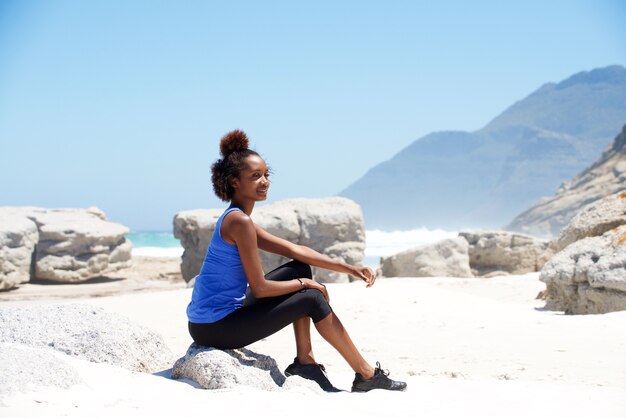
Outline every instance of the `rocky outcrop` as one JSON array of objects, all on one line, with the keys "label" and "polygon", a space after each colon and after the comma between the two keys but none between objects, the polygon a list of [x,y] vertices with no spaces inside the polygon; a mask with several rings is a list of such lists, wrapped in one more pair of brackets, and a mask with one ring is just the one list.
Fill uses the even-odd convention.
[{"label": "rocky outcrop", "polygon": [[386,277],[420,277],[441,276],[464,277],[488,277],[511,274],[521,274],[538,271],[553,254],[548,241],[538,239],[522,234],[493,230],[495,231],[461,232],[458,237],[420,246],[382,259],[381,263],[380,274]]},{"label": "rocky outcrop", "polygon": [[36,349],[16,344],[0,343],[0,404],[3,397],[18,393],[26,392],[43,388],[54,387],[64,389],[70,388],[71,386],[84,383],[75,368],[51,350],[45,349]]},{"label": "rocky outcrop", "polygon": [[436,277],[440,276],[459,277],[473,277],[470,267],[469,258],[469,244],[463,237],[457,237],[442,240],[432,244],[426,244],[401,252],[390,257],[381,258],[380,274],[385,277]]},{"label": "rocky outcrop", "polygon": [[543,256],[548,248],[548,241],[540,240],[524,234],[514,233],[503,231],[481,231],[477,232],[462,232],[458,234],[469,243],[469,263],[474,275],[479,276],[490,276],[508,274],[521,274],[539,271],[547,259]]},{"label": "rocky outcrop", "polygon": [[37,348],[50,348],[75,357],[93,362],[111,364],[130,370],[151,373],[167,369],[171,366],[174,356],[164,342],[161,336],[146,328],[134,323],[124,316],[104,311],[103,309],[81,304],[55,304],[39,306],[0,308],[0,343],[16,343]]},{"label": "rocky outcrop", "polygon": [[33,213],[32,218],[38,225],[40,237],[36,253],[35,278],[59,282],[79,282],[130,266],[132,245],[124,237],[129,231],[125,226],[107,221],[89,211],[48,210],[43,213]]},{"label": "rocky outcrop", "polygon": [[[129,231],[125,226],[107,221],[103,212],[97,208],[81,209],[49,209],[22,207],[2,207],[0,211],[1,218],[22,219],[21,223],[32,222],[36,225],[38,238],[29,270],[31,278],[67,283],[80,282],[131,266],[131,243],[124,238]],[[15,235],[21,233],[14,227],[9,227],[9,233]]]},{"label": "rocky outcrop", "polygon": [[[363,216],[359,206],[349,199],[333,197],[320,199],[298,199],[286,200],[255,208],[252,217],[254,222],[272,234],[296,244],[305,245],[331,257],[341,259],[350,264],[359,264],[364,257],[365,243],[365,233]],[[217,220],[224,209],[207,209],[186,211],[177,213],[174,219],[174,235],[180,240],[184,250],[181,267],[183,277],[187,282],[198,274],[215,229]],[[321,269],[313,269],[314,277],[321,282],[347,282],[350,278],[346,275]],[[259,251],[264,271],[268,272],[289,260],[277,255]]]},{"label": "rocky outcrop", "polygon": [[547,284],[547,290],[546,309],[563,311],[572,314],[596,314],[626,309],[626,226],[621,226],[598,236],[584,238],[570,245],[553,257],[543,268],[539,279]]},{"label": "rocky outcrop", "polygon": [[30,280],[31,268],[35,246],[38,241],[39,236],[36,224],[28,218],[15,214],[3,214],[0,217],[0,290],[7,290],[15,287]]},{"label": "rocky outcrop", "polygon": [[599,159],[569,182],[564,183],[554,196],[542,199],[536,204],[516,217],[507,228],[524,232],[539,236],[554,236],[585,206],[602,198],[616,193],[621,190],[626,189],[626,124],[622,131],[605,151]]},{"label": "rocky outcrop", "polygon": [[614,194],[590,204],[583,208],[561,231],[555,242],[556,249],[559,251],[565,248],[572,243],[587,237],[599,236],[616,227],[626,224],[626,191],[622,191]]},{"label": "rocky outcrop", "polygon": [[546,308],[577,314],[592,313],[602,313],[626,309],[626,192],[621,192],[602,199],[589,205],[577,214],[561,232],[554,245],[556,250],[560,250],[542,269],[540,279],[547,284],[547,295]]}]

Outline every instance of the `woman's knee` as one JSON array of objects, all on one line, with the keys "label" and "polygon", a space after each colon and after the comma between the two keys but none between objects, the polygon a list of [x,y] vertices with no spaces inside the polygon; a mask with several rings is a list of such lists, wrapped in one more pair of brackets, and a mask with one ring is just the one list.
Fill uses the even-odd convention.
[{"label": "woman's knee", "polygon": [[307,295],[306,296],[308,303],[309,310],[308,314],[313,320],[313,322],[317,322],[321,320],[327,316],[332,310],[328,302],[325,298],[322,292],[317,289],[308,289],[303,292]]},{"label": "woman's knee", "polygon": [[290,263],[293,263],[293,269],[294,267],[300,276],[300,277],[305,278],[312,279],[312,271],[310,265],[307,264],[297,260],[294,260]]},{"label": "woman's knee", "polygon": [[307,278],[312,279],[311,267],[307,264],[296,260],[292,260],[276,268],[270,272],[265,275],[266,279],[271,280],[278,281],[282,281],[291,280],[297,278]]}]

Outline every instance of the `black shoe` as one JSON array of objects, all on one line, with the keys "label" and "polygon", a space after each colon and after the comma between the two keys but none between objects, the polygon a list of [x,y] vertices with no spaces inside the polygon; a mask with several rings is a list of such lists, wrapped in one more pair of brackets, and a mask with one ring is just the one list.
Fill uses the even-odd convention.
[{"label": "black shoe", "polygon": [[296,375],[306,379],[315,381],[325,392],[341,392],[341,390],[334,387],[328,379],[323,365],[319,364],[309,364],[305,365],[300,363],[296,357],[293,363],[285,369],[285,376],[291,376]]},{"label": "black shoe", "polygon": [[394,381],[388,377],[390,371],[382,369],[379,362],[377,362],[375,372],[373,378],[366,380],[358,373],[356,373],[352,388],[352,392],[367,392],[374,389],[382,389],[396,391],[405,391],[407,386],[406,382]]}]

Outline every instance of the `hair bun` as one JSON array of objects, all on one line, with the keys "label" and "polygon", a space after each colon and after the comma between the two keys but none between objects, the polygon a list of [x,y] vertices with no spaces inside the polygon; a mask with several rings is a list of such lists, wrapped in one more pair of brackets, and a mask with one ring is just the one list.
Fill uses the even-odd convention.
[{"label": "hair bun", "polygon": [[247,135],[241,130],[237,129],[227,133],[227,134],[223,136],[220,142],[220,152],[223,157],[226,157],[232,153],[236,151],[240,151],[248,148],[249,142]]}]

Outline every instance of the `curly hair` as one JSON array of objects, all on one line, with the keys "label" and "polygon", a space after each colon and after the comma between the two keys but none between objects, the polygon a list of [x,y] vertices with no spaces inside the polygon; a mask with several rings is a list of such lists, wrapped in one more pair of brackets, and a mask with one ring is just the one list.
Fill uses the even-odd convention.
[{"label": "curly hair", "polygon": [[217,160],[211,167],[213,189],[218,198],[223,201],[227,201],[231,200],[234,193],[234,190],[231,184],[231,179],[239,177],[241,171],[245,166],[244,159],[250,155],[260,155],[255,151],[248,149],[249,143],[247,135],[241,130],[236,130],[229,132],[220,139],[220,153],[223,157]]}]

